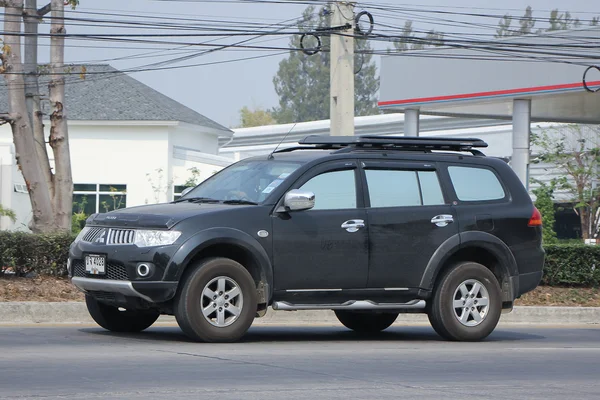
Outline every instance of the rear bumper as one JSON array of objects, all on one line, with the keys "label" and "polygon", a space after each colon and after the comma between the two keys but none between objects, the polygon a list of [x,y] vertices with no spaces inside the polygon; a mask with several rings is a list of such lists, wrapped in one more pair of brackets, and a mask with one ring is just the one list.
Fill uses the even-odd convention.
[{"label": "rear bumper", "polygon": [[125,297],[139,298],[149,303],[159,303],[167,301],[173,298],[177,289],[177,282],[162,282],[150,281],[136,282],[117,280],[101,279],[97,279],[78,277],[73,277],[71,281],[77,288],[83,292],[93,296],[97,293],[108,293],[121,295]]},{"label": "rear bumper", "polygon": [[543,271],[537,271],[535,272],[521,274],[518,276],[519,288],[518,286],[517,298],[524,294],[533,290],[538,286],[542,279],[543,275]]}]

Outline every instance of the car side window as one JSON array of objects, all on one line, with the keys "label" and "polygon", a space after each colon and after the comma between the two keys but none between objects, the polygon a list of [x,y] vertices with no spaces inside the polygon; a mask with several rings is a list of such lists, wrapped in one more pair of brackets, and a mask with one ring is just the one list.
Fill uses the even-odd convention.
[{"label": "car side window", "polygon": [[380,169],[368,169],[365,171],[369,194],[371,207],[391,207],[410,206],[433,205],[444,204],[444,200],[441,188],[435,171],[418,171],[402,170]]},{"label": "car side window", "polygon": [[456,166],[449,166],[448,171],[458,199],[462,201],[484,201],[497,200],[505,198],[506,194],[500,182],[495,174],[490,170],[485,168]]},{"label": "car side window", "polygon": [[356,193],[355,170],[343,170],[337,171],[326,172],[312,178],[299,188],[302,190],[309,191],[315,193],[315,207],[311,210],[353,209],[357,207],[356,200]]}]

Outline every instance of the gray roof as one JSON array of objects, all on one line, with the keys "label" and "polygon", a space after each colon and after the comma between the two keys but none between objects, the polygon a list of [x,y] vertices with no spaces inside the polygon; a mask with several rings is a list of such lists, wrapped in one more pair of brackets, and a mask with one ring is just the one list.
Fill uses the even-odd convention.
[{"label": "gray roof", "polygon": [[[66,76],[65,94],[68,119],[73,120],[112,121],[178,121],[210,128],[229,133],[229,129],[170,98],[107,64],[84,65],[87,70],[85,79],[80,78],[81,66],[72,66],[72,75]],[[0,112],[8,112],[6,85],[0,85]],[[40,90],[43,94],[47,94],[47,77],[42,77],[40,81]],[[42,108],[46,111],[50,108],[46,104],[42,104]]]}]

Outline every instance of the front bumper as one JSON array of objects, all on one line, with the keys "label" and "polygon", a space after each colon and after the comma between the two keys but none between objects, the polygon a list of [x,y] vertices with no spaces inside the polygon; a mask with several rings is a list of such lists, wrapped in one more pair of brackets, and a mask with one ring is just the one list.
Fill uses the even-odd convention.
[{"label": "front bumper", "polygon": [[121,295],[117,297],[141,299],[149,303],[160,303],[165,302],[173,298],[177,289],[177,282],[158,282],[148,281],[138,282],[104,279],[98,279],[79,277],[73,277],[71,281],[81,291],[94,297],[101,299],[105,298],[109,295]]}]

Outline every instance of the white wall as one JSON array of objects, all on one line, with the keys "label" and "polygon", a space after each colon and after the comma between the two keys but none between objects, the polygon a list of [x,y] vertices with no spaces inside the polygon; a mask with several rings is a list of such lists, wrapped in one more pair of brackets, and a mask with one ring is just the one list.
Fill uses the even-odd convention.
[{"label": "white wall", "polygon": [[28,225],[32,217],[30,203],[28,194],[15,192],[15,184],[24,185],[24,180],[16,165],[16,161],[14,157],[14,148],[11,141],[12,139],[5,134],[4,130],[0,130],[0,204],[6,209],[12,210],[16,216],[16,221],[13,223],[11,219],[7,217],[0,217],[0,229],[17,230],[28,231]]},{"label": "white wall", "polygon": [[[127,184],[127,207],[166,200],[168,191],[166,187],[168,176],[168,137],[169,128],[165,126],[113,125],[114,126],[80,125],[76,123],[69,126],[70,146],[73,178],[74,184]],[[163,171],[161,180],[159,170]],[[165,186],[164,191],[158,188]],[[152,183],[157,188],[153,190]]]},{"label": "white wall", "polygon": [[183,124],[171,128],[169,152],[170,156],[171,175],[174,186],[183,185],[187,179],[192,177],[191,168],[197,168],[199,172],[198,181],[201,182],[231,163],[230,159],[216,155],[218,153],[219,141],[219,137],[213,133],[193,130],[187,125]]}]

